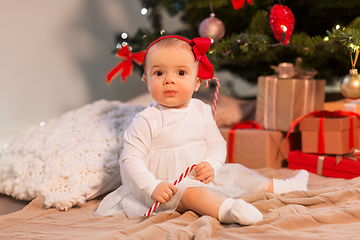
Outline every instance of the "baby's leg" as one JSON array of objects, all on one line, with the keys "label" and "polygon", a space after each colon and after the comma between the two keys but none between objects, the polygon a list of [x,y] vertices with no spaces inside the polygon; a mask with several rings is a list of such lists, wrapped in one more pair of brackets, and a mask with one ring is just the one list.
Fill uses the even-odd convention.
[{"label": "baby's leg", "polygon": [[238,223],[244,225],[250,225],[262,220],[263,217],[260,211],[250,204],[241,199],[237,199],[228,198],[219,194],[213,192],[205,187],[188,187],[184,192],[182,196],[177,210],[181,212],[188,210],[192,210],[202,215],[206,215],[211,216],[218,219],[221,223]]}]

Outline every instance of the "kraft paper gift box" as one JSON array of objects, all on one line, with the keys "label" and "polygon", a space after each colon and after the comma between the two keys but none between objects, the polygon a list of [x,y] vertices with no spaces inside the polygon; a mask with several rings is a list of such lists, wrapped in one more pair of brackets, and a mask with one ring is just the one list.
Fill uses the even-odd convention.
[{"label": "kraft paper gift box", "polygon": [[300,120],[300,127],[302,142],[302,152],[307,153],[330,154],[336,154],[340,155],[348,153],[354,148],[359,148],[359,119],[355,116],[333,117],[325,117],[307,116]]},{"label": "kraft paper gift box", "polygon": [[288,168],[293,169],[303,169],[323,176],[341,178],[349,179],[360,176],[360,160],[356,158],[352,157],[347,158],[347,157],[313,154],[304,153],[298,150],[294,150],[289,152],[288,157]]},{"label": "kraft paper gift box", "polygon": [[[251,129],[237,129],[233,131],[233,142],[229,142],[229,132],[230,128],[220,128],[220,131],[227,143],[228,151],[226,162],[229,163],[238,163],[250,168],[262,168],[266,167],[277,168],[281,168],[284,160],[286,159],[289,148],[288,142],[282,132],[265,130]],[[232,159],[229,159],[229,147],[233,143],[232,152]],[[283,151],[285,146],[287,150]]]},{"label": "kraft paper gift box", "polygon": [[[258,88],[255,120],[266,130],[274,130],[287,132],[291,123],[297,118],[313,111],[322,109],[323,107],[325,96],[325,80],[305,79],[295,78],[279,79],[277,75],[272,75],[270,76],[262,76],[258,78]],[[299,130],[294,128],[292,132]]]},{"label": "kraft paper gift box", "polygon": [[323,110],[332,111],[338,111],[336,110],[345,111],[355,112],[359,114],[360,114],[360,99],[354,100],[345,99],[341,99],[341,100],[326,102],[324,103]]}]

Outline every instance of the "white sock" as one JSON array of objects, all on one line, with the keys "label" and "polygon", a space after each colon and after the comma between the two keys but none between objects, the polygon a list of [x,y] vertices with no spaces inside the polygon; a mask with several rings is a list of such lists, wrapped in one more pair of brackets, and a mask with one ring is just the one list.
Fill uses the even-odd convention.
[{"label": "white sock", "polygon": [[220,206],[218,215],[220,223],[237,223],[243,225],[250,225],[260,221],[263,220],[263,216],[259,210],[252,205],[246,202],[242,199],[236,199],[228,198]]},{"label": "white sock", "polygon": [[276,194],[288,193],[289,192],[299,190],[307,190],[307,186],[309,177],[309,173],[305,170],[300,170],[294,177],[287,179],[284,180],[280,179],[273,179],[273,192]]}]

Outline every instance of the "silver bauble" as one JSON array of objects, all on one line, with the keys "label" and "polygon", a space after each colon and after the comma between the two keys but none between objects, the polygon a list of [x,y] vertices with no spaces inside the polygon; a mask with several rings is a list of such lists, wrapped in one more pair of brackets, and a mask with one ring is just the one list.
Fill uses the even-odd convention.
[{"label": "silver bauble", "polygon": [[224,36],[225,32],[225,27],[221,20],[217,18],[216,18],[214,13],[211,13],[210,16],[202,21],[199,26],[199,35],[203,37],[208,37],[212,39],[216,42],[218,41]]},{"label": "silver bauble", "polygon": [[360,98],[360,73],[359,75],[357,69],[351,69],[349,74],[348,74],[341,80],[340,85],[341,92],[345,98],[352,99],[356,99]]}]

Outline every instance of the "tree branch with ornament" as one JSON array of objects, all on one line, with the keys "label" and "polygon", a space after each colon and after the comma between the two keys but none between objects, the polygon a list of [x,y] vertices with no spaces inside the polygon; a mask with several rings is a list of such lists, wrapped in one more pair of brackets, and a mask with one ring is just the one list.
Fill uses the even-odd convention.
[{"label": "tree branch with ornament", "polygon": [[[318,70],[317,78],[325,78],[328,83],[336,81],[347,73],[350,65],[349,52],[355,53],[359,40],[360,18],[355,9],[360,8],[360,0],[349,0],[345,3],[334,0],[318,0],[288,1],[288,8],[283,0],[279,5],[279,0],[185,0],[141,0],[143,7],[147,8],[148,12],[147,18],[151,24],[151,28],[139,29],[135,36],[130,36],[126,41],[134,51],[140,51],[146,49],[147,45],[162,35],[176,34],[191,38],[199,36],[207,36],[212,38],[214,42],[208,55],[211,62],[216,66],[217,70],[229,70],[234,74],[251,83],[256,83],[258,76],[272,74],[271,65],[276,65],[281,62],[295,62],[300,56],[303,69],[314,69]],[[165,9],[171,17],[177,15],[185,24],[182,28],[175,31],[162,25],[162,13]],[[118,34],[117,39],[117,45],[124,41]],[[292,21],[296,22],[294,26],[286,25]],[[332,24],[322,24],[324,21]],[[338,24],[342,25],[338,27],[334,27]],[[323,29],[323,25],[329,26]]]}]

